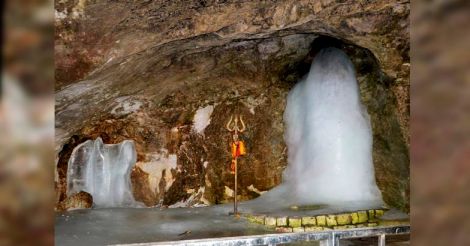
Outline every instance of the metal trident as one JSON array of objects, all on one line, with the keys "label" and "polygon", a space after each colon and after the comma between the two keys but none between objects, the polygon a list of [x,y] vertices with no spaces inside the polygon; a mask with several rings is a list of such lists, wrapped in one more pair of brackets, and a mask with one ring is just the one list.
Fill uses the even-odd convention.
[{"label": "metal trident", "polygon": [[[235,119],[233,119],[233,114],[230,118],[230,119],[226,126],[227,130],[231,132],[234,131],[236,135],[239,132],[244,132],[246,128],[246,127],[241,116],[240,115],[238,116],[239,117],[235,116]],[[239,128],[238,122],[238,117],[239,119],[242,126],[242,128]],[[231,128],[232,121],[234,121],[233,125]]]},{"label": "metal trident", "polygon": [[[240,133],[245,131],[246,127],[241,116],[240,115],[233,117],[233,115],[232,115],[226,126],[226,129],[230,132],[234,132],[233,139],[234,142],[238,141],[238,132],[241,132]],[[238,217],[237,204],[237,189],[238,183],[237,185],[238,173],[238,168],[237,157],[235,157],[233,161],[234,161],[235,168],[234,183],[234,213],[233,211],[234,216]],[[239,119],[241,124],[241,128],[239,127],[238,122],[238,117]],[[233,125],[231,126],[232,122],[233,120]]]}]

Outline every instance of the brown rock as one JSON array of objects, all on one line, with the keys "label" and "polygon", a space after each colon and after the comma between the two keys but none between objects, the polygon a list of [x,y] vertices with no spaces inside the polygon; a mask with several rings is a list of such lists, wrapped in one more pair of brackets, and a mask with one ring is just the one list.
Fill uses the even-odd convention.
[{"label": "brown rock", "polygon": [[131,173],[131,177],[132,189],[134,197],[135,200],[143,202],[146,206],[153,206],[157,205],[158,202],[153,191],[150,189],[149,182],[149,175],[141,169],[138,167],[134,167]]},{"label": "brown rock", "polygon": [[88,193],[83,191],[79,191],[81,192],[72,195],[63,200],[58,206],[57,210],[61,211],[65,211],[79,209],[86,209],[91,208],[93,204],[93,200],[92,196]]}]

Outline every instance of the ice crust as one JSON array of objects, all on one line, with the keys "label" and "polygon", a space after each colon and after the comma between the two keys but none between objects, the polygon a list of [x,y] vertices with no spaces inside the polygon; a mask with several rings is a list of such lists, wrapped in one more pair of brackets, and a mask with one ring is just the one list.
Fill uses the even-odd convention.
[{"label": "ice crust", "polygon": [[100,137],[95,140],[89,140],[79,145],[74,149],[68,162],[67,179],[67,194],[68,196],[81,191],[85,191],[91,194],[93,198],[94,207],[139,207],[140,203],[136,202],[132,194],[130,179],[130,174],[132,169],[136,162],[136,151],[133,141],[126,140],[118,144],[104,144]]}]

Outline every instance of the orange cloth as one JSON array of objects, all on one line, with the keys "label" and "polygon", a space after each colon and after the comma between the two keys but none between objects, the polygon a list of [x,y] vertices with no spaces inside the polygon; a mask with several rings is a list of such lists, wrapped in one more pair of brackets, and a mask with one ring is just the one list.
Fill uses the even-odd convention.
[{"label": "orange cloth", "polygon": [[232,155],[233,158],[237,158],[237,157],[245,155],[246,153],[245,147],[243,142],[242,141],[239,141],[232,143],[231,149]]},{"label": "orange cloth", "polygon": [[231,173],[233,173],[234,175],[235,171],[235,159],[233,159],[231,163],[230,168]]}]

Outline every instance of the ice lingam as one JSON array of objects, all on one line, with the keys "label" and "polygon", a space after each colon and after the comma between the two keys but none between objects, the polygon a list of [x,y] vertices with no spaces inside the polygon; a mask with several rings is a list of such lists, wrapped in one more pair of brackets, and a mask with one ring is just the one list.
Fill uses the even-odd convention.
[{"label": "ice lingam", "polygon": [[336,48],[327,48],[321,50],[315,57],[307,76],[297,83],[289,93],[284,114],[285,130],[285,140],[288,147],[288,165],[283,174],[283,183],[255,200],[247,203],[245,207],[260,212],[266,212],[293,206],[327,205],[341,209],[361,209],[383,206],[381,194],[376,184],[372,159],[372,134],[369,116],[360,99],[358,85],[353,64],[344,52]]},{"label": "ice lingam", "polygon": [[130,181],[130,174],[133,167],[136,162],[136,152],[133,141],[126,140],[118,144],[103,144],[101,137],[94,140],[89,140],[79,145],[74,149],[68,164],[67,177],[67,196],[83,191],[90,193],[93,198],[94,207],[138,207],[139,203],[135,201],[132,193]]}]

